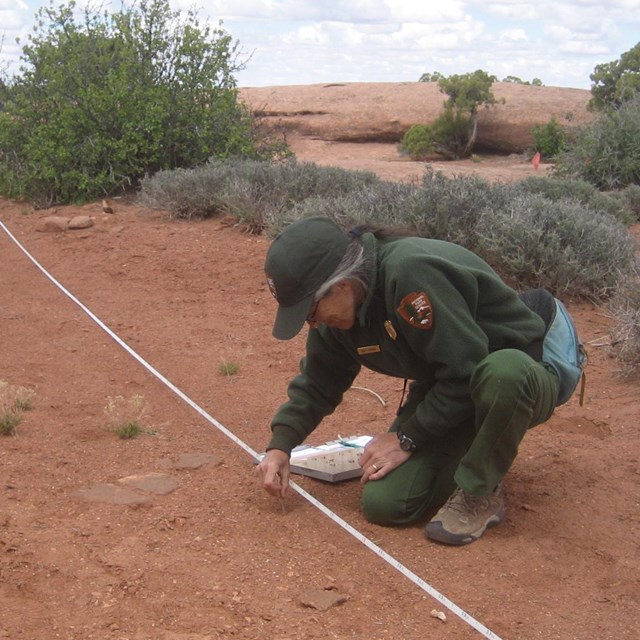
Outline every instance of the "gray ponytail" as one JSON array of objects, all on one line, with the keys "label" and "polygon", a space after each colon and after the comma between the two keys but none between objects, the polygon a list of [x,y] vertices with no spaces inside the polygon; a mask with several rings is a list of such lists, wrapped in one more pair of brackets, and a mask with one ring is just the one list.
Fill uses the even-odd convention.
[{"label": "gray ponytail", "polygon": [[368,284],[366,276],[366,260],[362,243],[358,237],[352,237],[344,256],[332,275],[319,287],[314,297],[314,301],[316,302],[326,295],[333,285],[341,281],[349,279],[354,279],[361,283],[366,293],[368,288]]}]

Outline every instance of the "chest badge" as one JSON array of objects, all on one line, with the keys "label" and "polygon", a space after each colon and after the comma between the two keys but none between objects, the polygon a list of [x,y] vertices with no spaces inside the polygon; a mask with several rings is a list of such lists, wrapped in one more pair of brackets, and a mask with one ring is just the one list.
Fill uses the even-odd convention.
[{"label": "chest badge", "polygon": [[389,320],[385,320],[383,324],[386,331],[392,340],[396,340],[397,338],[397,333],[391,321]]},{"label": "chest badge", "polygon": [[402,299],[397,311],[400,316],[413,327],[424,330],[430,330],[433,325],[433,309],[428,296],[425,292],[414,292],[407,295]]}]

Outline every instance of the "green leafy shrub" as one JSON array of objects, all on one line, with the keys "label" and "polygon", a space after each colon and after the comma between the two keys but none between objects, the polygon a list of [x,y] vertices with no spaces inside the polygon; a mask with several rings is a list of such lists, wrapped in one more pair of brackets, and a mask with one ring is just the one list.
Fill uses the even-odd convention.
[{"label": "green leafy shrub", "polygon": [[23,51],[21,73],[14,78],[0,84],[0,100],[4,106],[0,118],[0,193],[8,197],[33,200],[37,206],[96,198],[134,187],[147,172],[199,165],[212,156],[226,157],[237,155],[256,158],[266,153],[248,110],[239,102],[233,73],[243,67],[237,61],[237,45],[223,29],[203,26],[193,10],[184,15],[170,10],[168,0],[145,0],[108,16],[85,8],[84,20],[77,20],[74,0],[65,5],[39,9],[35,29]]},{"label": "green leafy shrub", "polygon": [[567,148],[569,143],[569,135],[567,131],[563,126],[559,124],[555,116],[552,116],[546,125],[535,125],[532,132],[533,136],[533,152],[539,152],[544,160],[554,160],[556,156]]},{"label": "green leafy shrub", "polygon": [[423,160],[434,153],[434,143],[432,130],[430,126],[421,124],[416,124],[411,127],[404,135],[400,145],[400,150],[409,155],[412,160]]},{"label": "green leafy shrub", "polygon": [[405,134],[400,144],[400,151],[408,154],[412,160],[423,160],[438,154],[451,159],[465,157],[470,141],[470,137],[472,129],[470,117],[464,112],[448,106],[434,121],[431,126],[421,124],[413,125]]},{"label": "green leafy shrub", "polygon": [[622,104],[616,109],[609,109],[600,114],[599,118],[578,132],[575,141],[568,150],[558,155],[555,173],[561,177],[573,177],[582,179],[603,191],[619,190],[633,184],[640,185],[640,93]]}]

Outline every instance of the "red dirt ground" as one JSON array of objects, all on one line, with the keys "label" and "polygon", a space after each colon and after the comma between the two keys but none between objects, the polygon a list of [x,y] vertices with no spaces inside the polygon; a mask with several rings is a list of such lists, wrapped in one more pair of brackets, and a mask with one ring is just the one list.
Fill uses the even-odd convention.
[{"label": "red dirt ground", "polygon": [[[39,640],[202,640],[231,637],[247,639],[473,639],[480,634],[294,492],[281,503],[258,487],[250,456],[140,364],[82,310],[49,281],[0,228],[0,380],[33,390],[34,401],[14,436],[0,438],[0,638]],[[529,434],[505,483],[508,511],[505,523],[468,548],[448,548],[425,541],[420,525],[395,530],[366,524],[358,509],[359,482],[333,484],[297,477],[298,483],[363,534],[501,638],[529,640],[636,640],[640,629],[640,450],[638,385],[620,378],[605,346],[612,321],[605,311],[587,304],[570,305],[590,354],[585,405],[580,407],[575,398]],[[37,231],[43,217],[54,213],[0,200],[0,219],[42,266],[138,354],[199,406],[257,452],[267,443],[269,419],[282,400],[303,349],[303,335],[285,344],[270,337],[275,307],[261,271],[269,239],[244,234],[218,220],[189,223],[115,200],[113,215],[103,215],[100,204],[58,208],[56,216],[90,215],[96,224],[89,229],[56,233]],[[364,372],[356,383],[383,396],[386,406],[366,392],[351,390],[339,410],[315,432],[312,444],[350,434],[374,434],[387,429],[401,395],[402,382]],[[325,145],[321,158],[349,168],[375,166],[400,180],[417,167],[396,159],[391,147]],[[123,441],[108,429],[105,411],[109,397],[143,395],[149,409],[143,425],[153,432]],[[518,159],[465,164],[466,169],[508,179],[533,169]],[[169,494],[143,488],[126,491],[122,479],[146,474],[178,484]],[[101,502],[91,490],[107,483],[114,492],[111,502]],[[217,370],[222,360],[239,364],[239,373],[225,378]],[[184,454],[209,454],[201,466],[189,465]],[[322,597],[345,601],[324,610]],[[446,623],[429,615],[433,609],[446,611]],[[113,504],[134,495],[138,504]]]}]

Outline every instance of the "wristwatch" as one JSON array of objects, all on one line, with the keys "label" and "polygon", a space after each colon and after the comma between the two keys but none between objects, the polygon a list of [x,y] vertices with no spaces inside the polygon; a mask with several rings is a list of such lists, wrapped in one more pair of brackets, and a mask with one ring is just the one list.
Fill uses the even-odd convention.
[{"label": "wristwatch", "polygon": [[411,438],[405,434],[401,430],[397,430],[397,435],[401,449],[407,452],[412,452],[416,450],[417,446]]}]

